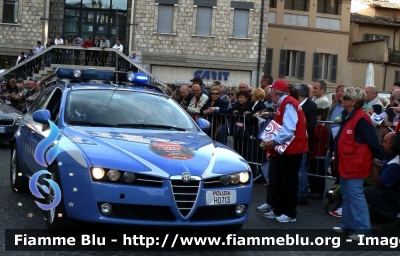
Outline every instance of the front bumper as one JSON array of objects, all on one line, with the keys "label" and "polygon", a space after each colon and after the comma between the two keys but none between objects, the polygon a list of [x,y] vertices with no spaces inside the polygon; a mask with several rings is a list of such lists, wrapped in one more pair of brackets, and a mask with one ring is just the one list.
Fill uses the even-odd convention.
[{"label": "front bumper", "polygon": [[[62,194],[67,216],[72,219],[86,222],[157,226],[187,226],[198,227],[242,224],[247,222],[252,194],[252,181],[244,185],[220,186],[204,187],[204,180],[196,181],[198,192],[193,203],[185,203],[185,198],[178,198],[176,188],[172,189],[172,180],[164,180],[154,186],[132,185],[98,182],[92,182],[88,169],[68,168],[69,170],[60,173],[62,182]],[[229,204],[207,205],[206,200],[206,191],[220,191],[222,190],[236,191],[236,201]],[[101,214],[100,207],[104,203],[112,204],[113,214],[106,216]],[[235,211],[238,205],[243,205],[246,209],[244,215],[238,216]]]}]

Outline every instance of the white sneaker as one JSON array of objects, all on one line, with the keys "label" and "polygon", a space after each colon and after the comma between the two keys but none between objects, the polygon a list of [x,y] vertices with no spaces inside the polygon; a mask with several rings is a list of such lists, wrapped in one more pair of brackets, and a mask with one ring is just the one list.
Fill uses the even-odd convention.
[{"label": "white sneaker", "polygon": [[297,221],[296,218],[291,218],[283,214],[280,216],[275,218],[276,220],[277,221],[283,223],[293,223]]},{"label": "white sneaker", "polygon": [[273,210],[273,207],[269,205],[266,203],[262,204],[261,206],[257,207],[257,211],[262,212],[268,212]]},{"label": "white sneaker", "polygon": [[270,211],[266,213],[264,213],[264,217],[267,218],[268,218],[272,219],[277,217],[277,216],[273,211],[272,209],[271,211]]}]

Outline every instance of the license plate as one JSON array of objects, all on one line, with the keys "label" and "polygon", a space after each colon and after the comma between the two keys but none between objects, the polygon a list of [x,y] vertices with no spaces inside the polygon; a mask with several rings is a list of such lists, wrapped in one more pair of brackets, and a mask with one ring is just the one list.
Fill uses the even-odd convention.
[{"label": "license plate", "polygon": [[206,191],[206,205],[218,205],[235,204],[236,202],[236,190],[215,190],[213,191]]},{"label": "license plate", "polygon": [[0,127],[0,133],[5,133],[6,131],[5,127]]}]

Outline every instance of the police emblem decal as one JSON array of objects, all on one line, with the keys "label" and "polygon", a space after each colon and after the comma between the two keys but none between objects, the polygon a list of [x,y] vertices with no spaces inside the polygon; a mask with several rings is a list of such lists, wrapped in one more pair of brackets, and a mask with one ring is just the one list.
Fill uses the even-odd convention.
[{"label": "police emblem decal", "polygon": [[181,177],[182,181],[186,183],[190,182],[191,178],[191,174],[188,172],[183,172]]}]

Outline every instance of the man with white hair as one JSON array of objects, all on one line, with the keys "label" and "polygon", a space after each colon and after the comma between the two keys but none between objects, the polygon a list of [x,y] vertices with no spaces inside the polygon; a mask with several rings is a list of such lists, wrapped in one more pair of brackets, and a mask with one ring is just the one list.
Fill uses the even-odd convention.
[{"label": "man with white hair", "polygon": [[191,114],[192,119],[196,122],[198,118],[200,113],[200,110],[207,101],[208,100],[208,96],[203,93],[202,94],[202,89],[201,85],[197,84],[193,84],[195,85],[192,85],[192,92],[194,96],[191,100],[187,110],[189,114]]},{"label": "man with white hair", "polygon": [[366,101],[368,105],[373,107],[374,112],[379,115],[380,114],[383,112],[384,108],[384,107],[382,103],[378,98],[378,91],[376,87],[372,85],[369,85],[365,87]]}]

